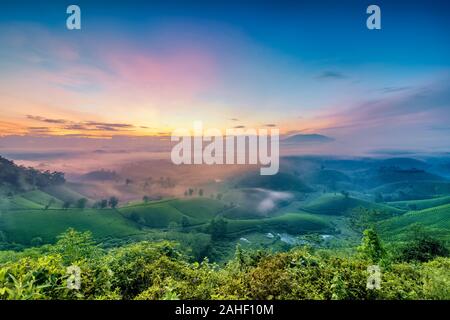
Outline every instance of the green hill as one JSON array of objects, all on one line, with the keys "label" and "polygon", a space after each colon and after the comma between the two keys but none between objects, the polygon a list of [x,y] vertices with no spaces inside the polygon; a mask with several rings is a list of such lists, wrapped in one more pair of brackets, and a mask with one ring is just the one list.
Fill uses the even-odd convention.
[{"label": "green hill", "polygon": [[420,200],[411,200],[401,201],[389,202],[388,204],[395,207],[400,209],[411,210],[421,210],[430,208],[443,205],[446,204],[450,204],[450,196],[442,196],[444,197],[439,197],[430,199]]},{"label": "green hill", "polygon": [[52,193],[59,196],[63,196],[63,200],[48,193],[40,190],[36,190],[24,192],[8,197],[6,196],[0,197],[0,209],[9,210],[41,209],[48,206],[48,208],[59,209],[62,207],[64,200],[70,198],[66,195],[71,194],[72,203],[75,203],[75,201],[83,197],[81,194],[71,193],[70,189],[64,186],[60,186],[56,188],[63,188],[57,193]]},{"label": "green hill", "polygon": [[70,209],[66,210],[58,209],[50,209],[46,210],[38,209],[29,209],[27,210],[17,210],[2,212],[0,215],[0,229],[5,234],[7,241],[26,245],[30,244],[33,238],[40,237],[44,243],[50,243],[55,241],[57,235],[63,232],[69,228],[73,228],[80,231],[91,231],[96,239],[101,239],[113,237],[120,238],[140,233],[138,226],[129,220],[123,217],[120,213],[115,210],[109,209],[102,210],[90,209]]},{"label": "green hill", "polygon": [[400,216],[391,218],[387,220],[383,221],[378,224],[378,228],[383,235],[389,238],[396,239],[400,239],[408,234],[408,228],[415,223],[421,225],[433,233],[434,236],[450,241],[450,204],[440,206],[426,209],[419,211],[412,211]]},{"label": "green hill", "polygon": [[301,208],[301,210],[311,213],[317,214],[330,215],[343,215],[349,212],[353,209],[359,207],[370,209],[374,209],[390,213],[394,213],[399,214],[403,212],[402,210],[396,208],[381,204],[374,203],[359,199],[351,197],[347,197],[341,194],[325,194],[316,199],[312,201],[306,206]]},{"label": "green hill", "polygon": [[42,189],[43,191],[56,198],[62,201],[64,201],[75,202],[81,198],[87,198],[87,197],[75,191],[70,187],[70,183],[65,183],[67,184],[56,186],[50,186]]},{"label": "green hill", "polygon": [[7,196],[0,197],[0,209],[7,210],[30,209],[40,209],[51,203],[54,208],[56,205],[62,203],[59,200],[43,192],[38,190],[34,190],[7,197]]},{"label": "green hill", "polygon": [[6,203],[8,207],[8,209],[39,209],[44,207],[40,204],[28,199],[21,195],[17,195],[13,197],[8,199]]},{"label": "green hill", "polygon": [[386,184],[371,190],[375,195],[375,193],[388,194],[392,194],[402,192],[406,194],[411,199],[423,199],[432,198],[437,196],[450,195],[450,182],[440,181],[413,181],[409,182],[402,182],[392,183]]},{"label": "green hill", "polygon": [[149,202],[151,203],[128,206],[119,208],[120,213],[125,217],[131,219],[136,222],[145,226],[153,228],[167,228],[170,222],[180,223],[184,215],[177,209],[170,205],[170,200],[162,200],[164,201]]},{"label": "green hill", "polygon": [[20,195],[21,197],[33,202],[34,203],[42,207],[44,207],[50,204],[49,208],[61,208],[63,201],[52,196],[47,193],[44,192],[39,190],[33,190],[35,191],[30,191]]},{"label": "green hill", "polygon": [[171,222],[174,222],[180,224],[184,216],[192,225],[205,223],[213,218],[224,209],[224,205],[221,201],[205,198],[195,198],[193,199],[175,199],[152,202],[122,207],[119,210],[124,216],[146,226],[154,228],[167,228]]},{"label": "green hill", "polygon": [[170,201],[170,205],[178,210],[188,217],[199,221],[203,221],[213,219],[218,213],[222,212],[225,208],[225,204],[222,202],[217,200],[205,198],[196,198],[192,199],[177,199]]},{"label": "green hill", "polygon": [[311,183],[315,184],[330,185],[335,184],[341,182],[350,182],[351,180],[347,175],[339,171],[335,170],[323,169],[324,170],[319,170],[314,172],[310,175],[308,177],[308,181]]},{"label": "green hill", "polygon": [[426,162],[413,158],[398,157],[396,158],[390,158],[380,161],[379,165],[382,167],[396,167],[405,170],[414,168],[423,170],[427,168],[428,166]]},{"label": "green hill", "polygon": [[400,183],[412,183],[430,181],[441,182],[445,182],[445,178],[425,171],[414,168],[410,169],[402,169],[398,167],[380,167],[376,168],[373,168],[363,171],[353,173],[354,182],[362,187],[369,188],[376,188],[387,184]]},{"label": "green hill", "polygon": [[236,183],[235,187],[240,188],[260,188],[278,191],[289,191],[306,192],[310,192],[313,190],[304,183],[301,179],[296,176],[292,174],[281,172],[275,175],[260,175],[259,172],[252,172],[246,174],[241,178]]},{"label": "green hill", "polygon": [[284,232],[295,234],[313,232],[332,232],[333,228],[327,220],[318,216],[306,213],[287,213],[280,216],[270,218],[260,219],[230,220],[228,220],[227,229],[227,233],[235,235],[236,234],[252,232],[267,232],[271,231]]}]

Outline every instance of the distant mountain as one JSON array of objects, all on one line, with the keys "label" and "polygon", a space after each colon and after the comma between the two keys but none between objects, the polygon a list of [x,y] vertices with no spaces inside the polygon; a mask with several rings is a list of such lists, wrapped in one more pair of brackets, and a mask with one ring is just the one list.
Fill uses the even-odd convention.
[{"label": "distant mountain", "polygon": [[318,134],[297,134],[290,136],[283,139],[280,141],[284,144],[307,144],[320,143],[324,143],[334,141],[334,139],[330,137]]},{"label": "distant mountain", "polygon": [[312,189],[296,176],[292,174],[281,172],[275,175],[267,176],[269,175],[260,175],[259,172],[251,172],[241,176],[236,184],[236,188],[260,188],[278,191],[287,191],[308,192],[312,192]]},{"label": "distant mountain", "polygon": [[331,170],[323,169],[324,170],[319,170],[315,171],[310,174],[307,175],[308,182],[315,184],[331,185],[340,182],[349,182],[351,181],[350,177],[343,173],[339,171],[335,170]]},{"label": "distant mountain", "polygon": [[426,162],[416,159],[412,158],[408,158],[401,157],[397,158],[391,158],[381,161],[380,166],[387,167],[397,167],[404,170],[411,169],[419,169],[423,170],[427,168],[428,166]]}]

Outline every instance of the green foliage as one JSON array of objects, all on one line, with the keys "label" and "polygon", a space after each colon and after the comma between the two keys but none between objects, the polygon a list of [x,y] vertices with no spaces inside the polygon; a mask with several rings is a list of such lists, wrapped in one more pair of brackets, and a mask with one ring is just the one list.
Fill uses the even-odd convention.
[{"label": "green foliage", "polygon": [[449,251],[443,242],[437,239],[426,232],[424,228],[419,225],[415,225],[411,227],[412,236],[410,241],[400,247],[398,254],[398,259],[401,261],[414,261],[425,262],[433,259],[440,256],[445,257],[449,255]]},{"label": "green foliage", "polygon": [[[106,266],[102,259],[102,253],[93,245],[90,233],[80,233],[69,229],[65,234],[61,235],[57,244],[41,250],[28,250],[15,259],[12,257],[9,262],[2,264],[0,268],[0,299],[115,299],[119,298],[117,292],[111,290],[111,272]],[[67,283],[69,275],[66,268],[73,264],[81,269],[81,286],[79,290],[68,288]]]},{"label": "green foliage", "polygon": [[212,240],[218,240],[222,238],[226,235],[227,229],[227,222],[224,218],[219,217],[212,220],[211,221],[208,228],[211,235]]},{"label": "green foliage", "polygon": [[450,258],[438,258],[423,265],[423,269],[422,274],[424,279],[423,284],[424,299],[429,299],[450,300],[450,277],[449,273],[450,267]]},{"label": "green foliage", "polygon": [[170,274],[171,268],[176,268],[177,259],[181,258],[179,253],[174,248],[173,244],[166,242],[156,243],[143,242],[112,250],[107,259],[108,266],[114,274],[113,285],[119,288],[121,294],[126,298],[132,298],[153,284],[156,279],[166,274]]},{"label": "green foliage", "polygon": [[385,219],[391,218],[392,214],[388,212],[380,210],[375,209],[371,209],[360,207],[352,209],[349,216],[350,220],[350,227],[356,231],[360,232],[368,228],[372,228],[378,222]]},{"label": "green foliage", "polygon": [[450,230],[450,204],[443,205],[418,211],[413,211],[403,214],[403,215],[382,221],[377,224],[377,228],[384,237],[393,240],[404,240],[409,237],[408,232],[411,225],[419,224],[434,234],[434,236],[438,237],[442,240],[446,241],[450,241],[450,233],[447,231]]},{"label": "green foliage", "polygon": [[[450,259],[441,257],[425,263],[387,262],[382,269],[380,290],[371,290],[366,287],[367,277],[367,267],[373,263],[373,256],[379,258],[380,245],[374,230],[366,230],[362,245],[369,254],[365,256],[349,256],[341,257],[334,251],[317,251],[304,247],[297,247],[287,252],[273,253],[262,250],[246,250],[237,245],[234,258],[221,267],[205,259],[201,262],[192,262],[171,242],[152,242],[144,241],[108,250],[101,250],[93,243],[92,236],[87,232],[82,233],[74,230],[69,230],[60,236],[57,244],[27,251],[19,255],[9,254],[6,264],[1,258],[6,252],[0,252],[0,299],[160,299],[164,300],[183,299],[392,299],[450,299],[450,293]],[[68,275],[67,267],[76,265],[81,269],[81,286],[78,290],[67,288]]]},{"label": "green foliage", "polygon": [[95,245],[95,243],[92,238],[92,233],[88,231],[86,232],[79,232],[71,228],[64,233],[58,236],[58,241],[52,248],[51,252],[58,254],[62,256],[64,261],[69,264],[82,260],[86,259],[87,260],[96,256],[100,254],[99,249]]},{"label": "green foliage", "polygon": [[363,256],[371,261],[376,262],[380,261],[385,255],[385,250],[382,245],[380,240],[375,230],[373,229],[366,229],[363,233],[363,237],[362,241],[361,246],[358,247],[358,250]]},{"label": "green foliage", "polygon": [[3,212],[0,216],[0,224],[5,235],[10,243],[17,243],[27,245],[31,245],[31,241],[37,237],[41,238],[43,243],[54,243],[57,236],[69,228],[72,227],[80,231],[85,231],[90,230],[96,240],[108,238],[122,238],[142,233],[137,225],[124,217],[118,211],[109,209],[101,210],[87,208],[83,209],[70,208],[66,210],[62,209],[49,209],[44,211],[40,209],[32,210],[12,210],[7,212]]}]

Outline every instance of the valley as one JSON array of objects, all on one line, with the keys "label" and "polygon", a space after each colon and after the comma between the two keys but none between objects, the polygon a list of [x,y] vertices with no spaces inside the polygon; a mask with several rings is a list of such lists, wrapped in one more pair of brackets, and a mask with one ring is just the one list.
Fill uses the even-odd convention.
[{"label": "valley", "polygon": [[[360,242],[362,227],[375,227],[385,241],[401,242],[412,226],[418,225],[443,241],[449,241],[450,183],[445,177],[429,174],[422,168],[427,166],[426,162],[412,159],[350,159],[307,157],[286,157],[281,160],[281,173],[273,176],[260,176],[257,171],[243,172],[235,168],[215,181],[205,180],[189,186],[177,178],[177,173],[158,179],[146,178],[139,180],[135,175],[128,178],[113,172],[86,175],[87,179],[42,186],[21,185],[21,190],[12,191],[13,187],[3,181],[0,202],[0,246],[6,250],[21,250],[34,246],[54,243],[59,235],[70,228],[80,231],[89,231],[101,246],[112,247],[145,239],[152,240],[164,239],[182,243],[183,250],[192,254],[192,259],[199,260],[207,257],[220,263],[231,257],[237,244],[249,249],[286,250],[299,244],[322,248],[347,248]],[[111,196],[99,200],[88,193],[94,188],[98,189],[103,186],[113,191]],[[128,199],[131,190],[136,190],[139,195],[156,189],[156,193],[122,202],[121,189]],[[387,172],[402,172],[385,180]],[[118,205],[110,206],[111,198],[117,199]],[[16,170],[25,170],[10,164]],[[369,182],[362,182],[362,177]]]}]

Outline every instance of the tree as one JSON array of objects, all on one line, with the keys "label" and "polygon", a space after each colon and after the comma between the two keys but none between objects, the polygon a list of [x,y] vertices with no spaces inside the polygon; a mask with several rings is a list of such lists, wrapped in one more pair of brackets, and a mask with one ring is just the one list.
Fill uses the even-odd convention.
[{"label": "tree", "polygon": [[144,198],[143,199],[144,203],[148,203],[150,201],[150,197],[146,195],[142,197]]},{"label": "tree", "polygon": [[99,204],[100,208],[103,209],[107,207],[108,205],[108,200],[104,199],[102,199]]},{"label": "tree", "polygon": [[212,219],[209,226],[209,231],[211,235],[212,240],[217,240],[221,238],[226,235],[227,227],[227,221],[220,217]]},{"label": "tree", "polygon": [[191,188],[188,189],[189,196],[192,196],[194,192],[195,191]]},{"label": "tree", "polygon": [[112,198],[111,196],[108,202],[109,206],[114,209],[118,205],[119,201],[117,197],[112,196]]},{"label": "tree", "polygon": [[63,205],[62,206],[63,209],[66,210],[67,210],[69,207],[70,209],[71,203],[70,201],[64,201]]},{"label": "tree", "polygon": [[198,192],[199,196],[202,197],[204,193],[203,189],[200,188]]},{"label": "tree", "polygon": [[362,242],[358,249],[363,256],[369,259],[374,262],[378,262],[385,254],[385,251],[379,238],[375,230],[373,228],[364,230]]},{"label": "tree", "polygon": [[71,228],[69,228],[66,232],[58,236],[58,240],[56,244],[52,247],[51,251],[61,254],[63,258],[67,263],[71,263],[79,260],[83,258],[93,257],[99,254],[99,249],[95,246],[95,242],[93,240],[91,232],[79,232]]},{"label": "tree", "polygon": [[413,261],[426,262],[440,256],[445,257],[449,256],[449,251],[444,243],[435,238],[426,232],[424,228],[419,225],[413,225],[410,232],[411,236],[410,235],[411,240],[405,245],[399,249],[399,259],[402,261],[406,261],[408,262]]},{"label": "tree", "polygon": [[221,193],[217,193],[216,198],[217,200],[221,200],[222,198],[222,194]]},{"label": "tree", "polygon": [[83,209],[85,208],[87,203],[87,199],[85,198],[80,198],[77,202],[76,207],[77,205],[77,208]]}]

